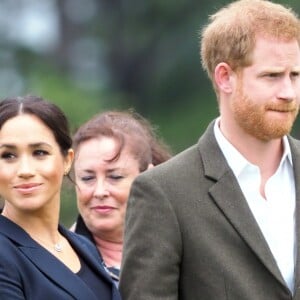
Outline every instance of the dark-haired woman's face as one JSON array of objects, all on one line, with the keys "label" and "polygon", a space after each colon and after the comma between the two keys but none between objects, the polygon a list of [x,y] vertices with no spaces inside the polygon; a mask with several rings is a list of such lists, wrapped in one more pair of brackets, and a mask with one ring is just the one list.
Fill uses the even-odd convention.
[{"label": "dark-haired woman's face", "polygon": [[0,193],[5,200],[5,210],[11,214],[18,214],[17,211],[35,211],[43,209],[46,206],[50,208],[57,208],[59,204],[60,192],[64,172],[70,168],[73,156],[71,149],[66,157],[63,156],[52,132],[40,119],[33,115],[23,114],[10,119],[4,123],[0,131]]},{"label": "dark-haired woman's face", "polygon": [[139,163],[128,150],[126,146],[122,151],[119,158],[115,161],[109,161],[116,155],[117,145],[114,139],[106,137],[102,137],[88,140],[82,143],[79,147],[76,153],[74,165],[76,182],[76,188],[78,207],[81,214],[87,226],[92,233],[97,236],[111,235],[112,238],[118,238],[122,236],[125,214],[130,188],[133,181],[139,173]]}]

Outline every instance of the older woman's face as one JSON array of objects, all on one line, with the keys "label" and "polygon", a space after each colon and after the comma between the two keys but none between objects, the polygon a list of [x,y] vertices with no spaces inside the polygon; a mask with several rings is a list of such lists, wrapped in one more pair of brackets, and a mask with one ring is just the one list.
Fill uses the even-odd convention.
[{"label": "older woman's face", "polygon": [[116,240],[120,240],[122,237],[126,207],[131,185],[136,176],[139,174],[139,166],[138,162],[132,155],[127,147],[124,148],[118,160],[109,162],[116,155],[117,145],[114,139],[107,137],[101,137],[88,140],[82,143],[77,150],[74,165],[76,185],[77,202],[79,211],[83,218],[85,223],[94,236]]}]

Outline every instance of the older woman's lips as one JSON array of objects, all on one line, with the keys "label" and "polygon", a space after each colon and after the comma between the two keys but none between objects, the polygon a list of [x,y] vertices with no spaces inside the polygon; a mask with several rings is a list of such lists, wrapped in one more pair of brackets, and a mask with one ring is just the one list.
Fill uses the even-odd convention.
[{"label": "older woman's lips", "polygon": [[96,206],[94,207],[93,208],[93,209],[100,213],[104,214],[108,214],[112,212],[115,208],[110,206]]}]

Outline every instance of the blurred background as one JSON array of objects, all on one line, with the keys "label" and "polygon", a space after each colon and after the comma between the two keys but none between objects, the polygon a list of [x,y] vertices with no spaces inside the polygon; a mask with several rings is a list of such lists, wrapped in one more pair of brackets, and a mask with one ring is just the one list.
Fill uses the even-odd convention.
[{"label": "blurred background", "polygon": [[[196,142],[210,121],[218,115],[217,103],[210,83],[201,67],[199,55],[199,29],[206,23],[208,15],[230,1],[208,0],[67,0],[0,0],[0,88],[1,98],[27,94],[39,95],[59,105],[69,118],[73,131],[81,124],[98,112],[109,109],[126,109],[133,108],[157,126],[158,133],[170,146],[175,154]],[[66,182],[62,199],[61,222],[67,226],[71,225],[76,215],[76,203],[73,184]],[[300,14],[300,0],[295,0],[273,2],[286,4]],[[292,134],[299,136],[300,125],[298,120]]]}]

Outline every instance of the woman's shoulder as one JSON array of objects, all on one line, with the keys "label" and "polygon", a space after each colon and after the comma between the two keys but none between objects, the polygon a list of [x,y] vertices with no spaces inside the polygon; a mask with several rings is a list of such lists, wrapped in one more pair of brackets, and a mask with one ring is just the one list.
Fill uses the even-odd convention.
[{"label": "woman's shoulder", "polygon": [[17,244],[14,240],[9,238],[7,235],[0,231],[0,241],[1,247],[0,256],[4,255],[5,252],[9,251],[9,252],[13,250],[13,249],[17,249]]},{"label": "woman's shoulder", "polygon": [[0,256],[0,268],[0,272],[4,277],[4,274],[10,274],[14,277],[21,277],[21,267],[23,259],[23,257],[22,253],[19,249],[21,245],[17,243],[12,239],[0,232],[0,243],[1,247]]},{"label": "woman's shoulder", "polygon": [[[11,256],[8,254],[12,254],[21,246],[22,246],[24,240],[26,241],[26,233],[15,224],[2,216],[0,216],[0,240],[1,248],[0,255],[3,256]],[[21,239],[18,238],[21,237]]]}]

